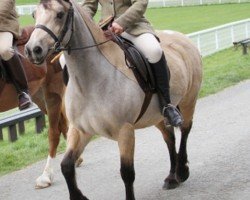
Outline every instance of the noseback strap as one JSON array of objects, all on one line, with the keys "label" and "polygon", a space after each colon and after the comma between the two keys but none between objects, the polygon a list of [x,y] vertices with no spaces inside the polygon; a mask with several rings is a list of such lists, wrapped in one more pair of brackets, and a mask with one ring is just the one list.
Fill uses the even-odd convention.
[{"label": "noseback strap", "polygon": [[45,26],[40,24],[36,25],[35,28],[38,28],[44,30],[46,32],[54,39],[55,43],[58,43],[59,41],[59,40],[55,34],[49,29]]}]

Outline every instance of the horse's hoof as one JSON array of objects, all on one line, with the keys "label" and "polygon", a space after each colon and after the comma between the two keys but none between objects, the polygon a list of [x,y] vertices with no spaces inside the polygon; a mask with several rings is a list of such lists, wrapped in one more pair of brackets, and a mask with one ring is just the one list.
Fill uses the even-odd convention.
[{"label": "horse's hoof", "polygon": [[178,187],[179,186],[179,182],[177,180],[173,179],[174,180],[169,180],[164,182],[163,189],[166,190],[174,189]]},{"label": "horse's hoof", "polygon": [[80,167],[80,166],[83,162],[83,158],[81,157],[80,157],[76,160],[75,165],[76,167]]},{"label": "horse's hoof", "polygon": [[179,186],[179,182],[177,180],[175,176],[175,174],[171,173],[169,175],[164,181],[163,189],[167,190],[174,189]]},{"label": "horse's hoof", "polygon": [[176,174],[178,181],[183,182],[187,180],[189,176],[190,172],[189,174],[189,168],[187,163],[181,166],[180,165],[177,167]]},{"label": "horse's hoof", "polygon": [[46,172],[44,172],[41,176],[36,179],[36,182],[35,189],[43,189],[48,187],[51,186],[53,177],[51,176],[53,175]]}]

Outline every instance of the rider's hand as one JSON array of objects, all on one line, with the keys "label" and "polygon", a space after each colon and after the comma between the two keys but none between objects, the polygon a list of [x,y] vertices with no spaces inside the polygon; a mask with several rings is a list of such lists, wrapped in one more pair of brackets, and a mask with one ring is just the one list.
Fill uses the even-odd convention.
[{"label": "rider's hand", "polygon": [[123,32],[124,32],[124,31],[123,27],[118,24],[119,23],[113,22],[111,27],[110,28],[111,31],[116,34],[119,35]]}]

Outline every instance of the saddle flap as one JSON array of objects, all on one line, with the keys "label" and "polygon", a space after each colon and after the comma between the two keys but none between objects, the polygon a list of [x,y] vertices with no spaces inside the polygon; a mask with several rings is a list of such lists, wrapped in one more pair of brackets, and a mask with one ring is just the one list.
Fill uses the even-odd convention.
[{"label": "saddle flap", "polygon": [[137,80],[139,84],[144,91],[148,91],[149,90],[153,92],[154,92],[155,88],[155,79],[153,75],[151,67],[149,63],[143,54],[129,41],[119,36],[115,36],[115,41],[121,48],[124,51],[126,63],[128,67],[132,69]]}]

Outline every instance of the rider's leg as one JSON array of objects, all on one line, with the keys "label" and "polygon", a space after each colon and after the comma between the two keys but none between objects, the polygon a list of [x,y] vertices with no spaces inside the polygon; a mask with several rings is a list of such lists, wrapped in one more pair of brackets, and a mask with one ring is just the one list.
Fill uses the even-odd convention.
[{"label": "rider's leg", "polygon": [[152,67],[152,71],[153,71],[156,81],[157,89],[159,95],[160,103],[161,104],[163,108],[162,112],[164,116],[168,119],[169,123],[173,126],[179,126],[183,123],[182,117],[180,113],[176,107],[171,104],[170,96],[169,91],[169,82],[170,76],[168,66],[166,61],[165,56],[159,43],[155,36],[149,33],[145,33],[138,36],[133,36],[129,34],[123,32],[122,36],[131,41],[144,55],[148,60]]},{"label": "rider's leg", "polygon": [[22,110],[30,106],[31,104],[31,100],[29,94],[27,80],[23,67],[23,66],[16,52],[14,51],[13,46],[13,37],[12,33],[8,32],[0,32],[0,44],[1,42],[0,50],[0,54],[8,71],[10,74],[18,94],[19,105],[19,109]]}]

